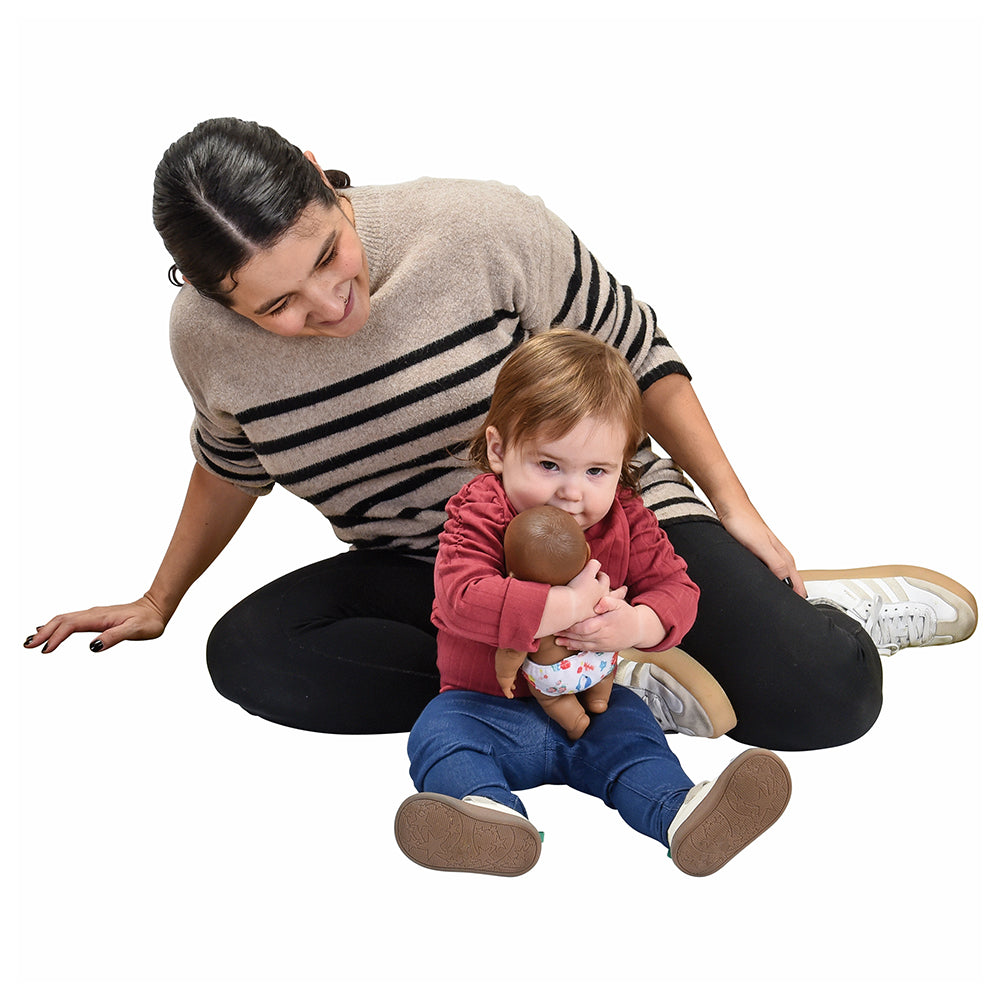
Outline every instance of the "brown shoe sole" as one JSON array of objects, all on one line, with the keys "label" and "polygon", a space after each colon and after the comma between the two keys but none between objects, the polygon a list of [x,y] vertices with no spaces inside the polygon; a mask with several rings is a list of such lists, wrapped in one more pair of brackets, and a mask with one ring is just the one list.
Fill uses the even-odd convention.
[{"label": "brown shoe sole", "polygon": [[517,876],[529,871],[539,859],[541,848],[541,836],[532,824],[525,818],[434,793],[418,793],[405,800],[398,809],[395,821],[395,837],[400,849],[414,862],[425,867],[442,871],[460,871],[505,876]]},{"label": "brown shoe sole", "polygon": [[691,876],[705,876],[715,873],[774,823],[784,811],[791,793],[791,779],[787,768],[778,756],[764,749],[750,749],[741,754],[727,766],[704,798],[676,831],[670,846],[671,857],[678,868]]}]

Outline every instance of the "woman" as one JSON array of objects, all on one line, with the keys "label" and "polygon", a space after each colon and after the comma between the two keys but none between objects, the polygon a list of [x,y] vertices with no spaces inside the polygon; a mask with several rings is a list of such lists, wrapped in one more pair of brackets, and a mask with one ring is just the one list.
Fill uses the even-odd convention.
[{"label": "woman", "polygon": [[[806,578],[751,504],[714,436],[679,357],[657,327],[654,312],[616,281],[540,201],[498,184],[427,180],[385,187],[352,189],[346,174],[327,172],[270,129],[232,119],[205,122],[168,149],[155,175],[154,220],[184,282],[171,316],[172,350],[196,410],[190,439],[197,459],[175,534],[151,587],[138,602],[57,616],[24,643],[51,653],[74,631],[98,631],[91,650],[160,635],[187,589],[229,542],[256,500],[278,483],[317,506],[351,551],[297,571],[250,596],[219,621],[208,642],[209,670],[219,691],[256,715],[299,728],[342,733],[406,731],[438,688],[431,614],[433,557],[447,499],[472,476],[463,447],[486,411],[496,371],[525,337],[557,325],[581,328],[616,345],[627,358],[643,393],[646,429],[674,462],[641,450],[643,499],[656,512],[702,593],[698,620],[683,646],[719,680],[736,709],[735,739],[776,750],[842,745],[865,733],[882,705],[879,648],[965,639],[975,627],[975,601],[955,582],[920,569],[812,575],[806,602]],[[651,704],[671,700],[652,673],[637,671]],[[698,501],[681,469],[699,485],[715,510]]]}]

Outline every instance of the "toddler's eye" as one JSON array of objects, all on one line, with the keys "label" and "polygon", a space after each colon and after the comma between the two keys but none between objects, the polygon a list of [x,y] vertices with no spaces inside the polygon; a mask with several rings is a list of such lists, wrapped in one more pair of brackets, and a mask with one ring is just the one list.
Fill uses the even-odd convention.
[{"label": "toddler's eye", "polygon": [[548,460],[541,460],[539,463],[540,467],[546,471],[557,471],[558,467],[556,463],[552,461]]}]

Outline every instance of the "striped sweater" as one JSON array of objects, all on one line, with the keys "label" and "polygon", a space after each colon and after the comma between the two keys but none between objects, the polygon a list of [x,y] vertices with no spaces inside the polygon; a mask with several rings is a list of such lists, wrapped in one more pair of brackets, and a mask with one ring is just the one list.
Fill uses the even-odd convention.
[{"label": "striped sweater", "polygon": [[[175,300],[170,321],[172,355],[196,409],[190,440],[198,463],[250,494],[263,496],[277,483],[316,506],[341,540],[356,548],[385,547],[433,559],[447,500],[478,472],[467,463],[465,445],[486,414],[497,371],[510,352],[529,336],[558,325],[591,331],[624,352],[642,389],[669,373],[688,373],[657,325],[654,313],[602,267],[567,226],[536,199],[494,182],[423,179],[398,185],[354,188],[347,192],[370,266],[371,312],[365,327],[351,338],[280,338],[185,286]],[[643,448],[643,498],[662,520],[713,518],[672,463]]]}]

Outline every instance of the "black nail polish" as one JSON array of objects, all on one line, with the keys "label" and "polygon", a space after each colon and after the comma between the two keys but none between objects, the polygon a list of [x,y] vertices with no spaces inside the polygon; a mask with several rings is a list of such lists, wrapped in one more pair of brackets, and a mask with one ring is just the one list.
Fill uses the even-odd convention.
[{"label": "black nail polish", "polygon": [[27,648],[35,637],[33,633],[32,635],[28,636],[24,643],[24,647]]},{"label": "black nail polish", "polygon": [[92,652],[100,652],[103,648],[103,642],[99,639],[92,641],[89,647]]},{"label": "black nail polish", "polygon": [[791,588],[795,587],[790,578],[786,577],[783,581],[785,584]]},{"label": "black nail polish", "polygon": [[42,645],[41,650],[42,653],[47,653],[48,643],[47,641]]}]

